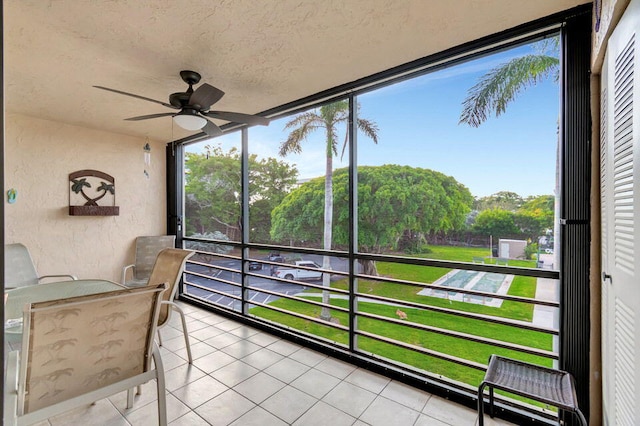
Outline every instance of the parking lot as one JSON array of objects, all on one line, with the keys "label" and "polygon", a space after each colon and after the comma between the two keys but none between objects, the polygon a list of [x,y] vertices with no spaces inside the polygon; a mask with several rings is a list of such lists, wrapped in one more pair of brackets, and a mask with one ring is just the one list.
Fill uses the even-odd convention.
[{"label": "parking lot", "polygon": [[[233,282],[237,284],[241,284],[241,276],[240,272],[234,272],[216,268],[221,267],[237,271],[241,271],[241,260],[226,259],[211,262],[212,267],[205,266],[188,263],[186,269],[188,282],[203,287],[225,293],[226,295],[211,292],[207,290],[189,285],[185,287],[185,292],[218,305],[222,305],[236,310],[240,310],[240,301],[228,296],[235,296],[239,297],[241,292],[240,288],[226,283],[224,281]],[[262,269],[249,271],[257,276],[249,276],[249,286],[287,295],[293,295],[305,290],[307,286],[285,283],[271,279],[270,274],[270,265],[263,264]],[[269,303],[279,298],[277,296],[250,289],[247,300],[258,303]],[[347,260],[332,258],[331,266],[334,271],[346,271]],[[322,265],[322,256],[310,255],[305,256],[305,260],[312,260]],[[187,273],[194,272],[211,277],[205,278]]]}]

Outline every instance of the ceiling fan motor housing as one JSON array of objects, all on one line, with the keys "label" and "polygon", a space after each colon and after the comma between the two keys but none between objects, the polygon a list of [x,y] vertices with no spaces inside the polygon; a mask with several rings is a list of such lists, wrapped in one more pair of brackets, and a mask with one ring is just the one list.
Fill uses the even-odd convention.
[{"label": "ceiling fan motor housing", "polygon": [[169,100],[170,104],[178,108],[182,108],[188,105],[190,97],[191,97],[191,93],[183,92],[178,92],[174,93],[169,96]]}]

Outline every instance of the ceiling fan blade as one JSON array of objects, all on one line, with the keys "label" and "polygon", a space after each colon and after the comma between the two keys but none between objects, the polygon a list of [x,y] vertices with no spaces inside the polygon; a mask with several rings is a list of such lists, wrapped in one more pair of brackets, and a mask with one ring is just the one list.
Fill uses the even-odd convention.
[{"label": "ceiling fan blade", "polygon": [[209,136],[213,137],[217,136],[222,135],[222,131],[218,126],[211,122],[208,119],[206,125],[202,128],[203,132],[207,134]]},{"label": "ceiling fan blade", "polygon": [[222,111],[210,111],[202,114],[206,116],[212,118],[220,119],[232,122],[240,123],[244,123],[252,125],[268,125],[270,121],[268,118],[263,117],[255,115],[246,114],[234,112]]},{"label": "ceiling fan blade", "polygon": [[225,93],[221,90],[214,87],[206,83],[202,83],[193,93],[190,97],[189,102],[189,106],[198,106],[200,107],[195,109],[205,110],[218,101],[223,97]]},{"label": "ceiling fan blade", "polygon": [[175,109],[181,109],[179,108],[174,106],[168,103],[167,103],[149,98],[134,94],[122,91],[101,86],[93,86],[93,87],[112,92],[144,100],[151,102],[157,103],[170,108]]},{"label": "ceiling fan blade", "polygon": [[174,113],[156,113],[158,114],[154,114],[139,116],[124,119],[127,121],[137,121],[156,118],[164,117],[169,116],[173,116],[176,114]]}]

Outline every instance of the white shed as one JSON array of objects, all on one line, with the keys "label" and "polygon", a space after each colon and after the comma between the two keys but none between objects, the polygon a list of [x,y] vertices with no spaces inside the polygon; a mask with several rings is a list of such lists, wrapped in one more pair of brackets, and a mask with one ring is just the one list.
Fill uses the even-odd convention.
[{"label": "white shed", "polygon": [[502,258],[511,259],[525,258],[525,249],[527,245],[527,241],[525,240],[503,239],[499,239],[498,253],[498,257]]}]

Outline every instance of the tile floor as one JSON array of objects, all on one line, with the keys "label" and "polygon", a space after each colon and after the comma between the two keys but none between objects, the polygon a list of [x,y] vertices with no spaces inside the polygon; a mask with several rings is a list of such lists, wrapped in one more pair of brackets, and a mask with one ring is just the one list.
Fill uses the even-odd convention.
[{"label": "tile floor", "polygon": [[[287,341],[215,314],[182,303],[187,319],[194,361],[192,367],[187,363],[185,345],[179,328],[177,315],[172,316],[172,325],[161,330],[163,341],[162,354],[166,375],[168,423],[173,426],[226,425],[248,426],[305,425],[332,426],[351,425],[412,426],[477,425],[477,413],[473,410]],[[142,395],[137,396],[132,409],[126,410],[126,393],[121,393],[92,405],[54,417],[37,425],[98,425],[102,426],[131,425],[147,426],[157,424],[157,412],[155,382],[143,386]],[[487,415],[485,425],[507,425],[511,423],[490,419]]]}]

